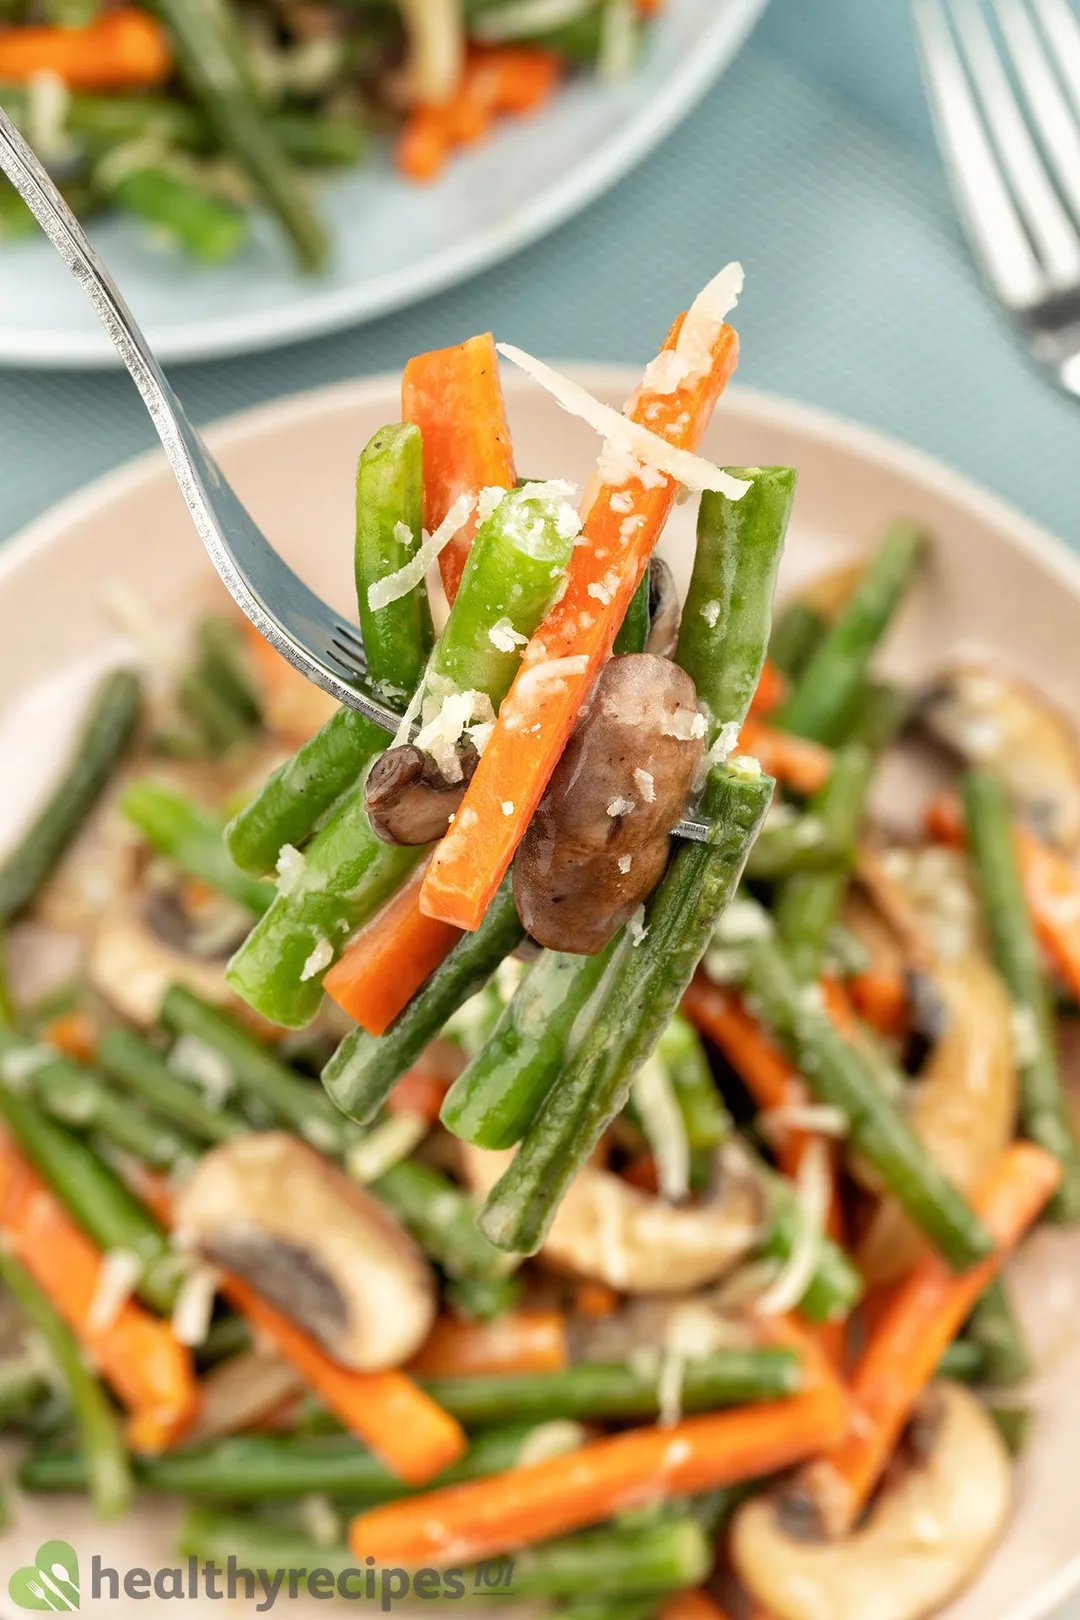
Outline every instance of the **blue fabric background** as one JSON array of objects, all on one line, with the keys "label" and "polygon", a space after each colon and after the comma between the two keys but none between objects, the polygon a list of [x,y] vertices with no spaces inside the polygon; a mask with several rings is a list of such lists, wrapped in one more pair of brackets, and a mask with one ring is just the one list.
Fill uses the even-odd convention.
[{"label": "blue fabric background", "polygon": [[[775,0],[736,67],[654,156],[589,212],[501,267],[398,316],[336,336],[259,356],[174,370],[176,386],[200,423],[298,389],[399,365],[409,353],[490,327],[537,353],[563,358],[641,360],[653,351],[665,318],[729,257],[741,257],[749,275],[739,320],[743,341],[741,379],[860,418],[924,447],[1006,496],[1080,548],[1076,469],[1080,464],[1080,409],[1040,378],[977,285],[944,186],[918,79],[906,0]],[[0,372],[0,535],[8,535],[61,496],[153,443],[149,421],[125,375]]]}]

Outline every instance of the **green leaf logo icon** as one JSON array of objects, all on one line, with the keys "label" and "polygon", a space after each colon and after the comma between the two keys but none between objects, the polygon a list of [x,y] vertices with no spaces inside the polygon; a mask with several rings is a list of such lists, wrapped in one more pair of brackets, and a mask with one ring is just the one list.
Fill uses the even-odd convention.
[{"label": "green leaf logo icon", "polygon": [[43,1543],[36,1552],[34,1563],[16,1570],[9,1580],[9,1595],[21,1609],[59,1613],[78,1610],[80,1606],[78,1558],[74,1549],[64,1540],[50,1540]]}]

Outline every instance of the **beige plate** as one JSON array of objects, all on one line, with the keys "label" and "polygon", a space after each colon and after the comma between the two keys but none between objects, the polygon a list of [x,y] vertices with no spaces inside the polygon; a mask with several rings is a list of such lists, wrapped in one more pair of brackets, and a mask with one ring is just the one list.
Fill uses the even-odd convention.
[{"label": "beige plate", "polygon": [[[986,654],[1023,673],[1080,726],[1080,563],[1019,515],[914,451],[802,407],[735,389],[719,414],[704,450],[728,464],[791,463],[799,468],[800,486],[785,582],[816,573],[866,547],[892,516],[921,519],[938,538],[931,567],[889,645],[886,663],[908,679],[922,679],[959,654]],[[125,652],[100,604],[104,587],[121,581],[174,630],[193,606],[214,595],[215,583],[162,459],[154,454],[109,477],[55,510],[0,554],[0,850],[15,833],[63,748],[88,676]],[[984,1579],[949,1612],[950,1620],[1030,1620],[1050,1613],[1080,1581],[1075,1481],[1080,1440],[1080,1236],[1046,1231],[1031,1244],[1013,1274],[1038,1364],[1034,1436],[1019,1473],[1016,1508],[1008,1536]],[[209,435],[237,489],[278,547],[314,586],[348,605],[351,565],[352,486],[357,449],[381,424],[399,414],[395,381],[376,379],[303,396],[238,418]],[[11,1570],[31,1557],[43,1536],[67,1536],[81,1552],[86,1613],[144,1616],[141,1602],[87,1602],[92,1554],[114,1568],[170,1566],[172,1511],[161,1503],[118,1526],[97,1527],[79,1503],[43,1500],[19,1505],[17,1525],[0,1547],[0,1590]],[[584,478],[596,446],[590,432],[512,374],[506,388],[520,467],[530,475]],[[620,369],[588,368],[577,373],[589,389],[618,406],[635,380]],[[686,571],[691,508],[676,510],[668,552]],[[185,1602],[183,1613],[220,1617],[230,1604]],[[322,1604],[278,1602],[277,1608],[304,1617],[323,1613]]]}]

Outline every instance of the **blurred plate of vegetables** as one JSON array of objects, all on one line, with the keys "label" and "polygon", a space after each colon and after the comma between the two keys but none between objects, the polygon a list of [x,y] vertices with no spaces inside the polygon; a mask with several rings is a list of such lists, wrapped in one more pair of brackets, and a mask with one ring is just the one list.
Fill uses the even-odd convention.
[{"label": "blurred plate of vegetables", "polygon": [[[0,102],[38,151],[89,228],[161,360],[188,361],[266,348],[341,328],[416,301],[512,254],[586,205],[648,152],[692,107],[737,49],[765,0],[339,0],[0,0]],[[111,345],[13,191],[0,182],[0,364],[91,368],[117,363]]]}]

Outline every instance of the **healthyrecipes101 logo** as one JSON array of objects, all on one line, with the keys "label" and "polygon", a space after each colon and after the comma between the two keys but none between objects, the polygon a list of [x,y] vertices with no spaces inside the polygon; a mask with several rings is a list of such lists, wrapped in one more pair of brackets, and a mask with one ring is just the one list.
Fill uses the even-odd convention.
[{"label": "healthyrecipes101 logo", "polygon": [[[376,1603],[383,1612],[406,1599],[425,1601],[512,1595],[513,1559],[491,1560],[466,1569],[424,1569],[378,1568],[371,1557],[358,1567],[251,1569],[231,1556],[224,1566],[190,1556],[185,1564],[160,1569],[130,1568],[122,1573],[92,1556],[88,1598],[95,1603],[127,1599],[243,1599],[255,1604],[257,1614],[271,1610],[280,1598],[352,1599]],[[75,1550],[63,1540],[49,1540],[39,1546],[33,1563],[15,1571],[8,1582],[9,1597],[22,1609],[59,1613],[80,1610],[80,1564]]]}]

